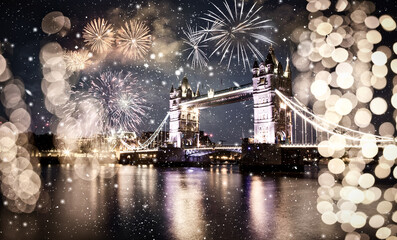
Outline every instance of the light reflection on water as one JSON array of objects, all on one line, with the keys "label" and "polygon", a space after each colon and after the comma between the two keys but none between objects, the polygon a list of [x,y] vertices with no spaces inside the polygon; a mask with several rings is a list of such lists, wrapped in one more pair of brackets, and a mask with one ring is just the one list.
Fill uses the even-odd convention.
[{"label": "light reflection on water", "polygon": [[252,223],[251,229],[252,229],[257,239],[266,239],[266,229],[268,229],[269,225],[272,221],[267,218],[271,215],[269,214],[273,209],[271,197],[275,194],[271,191],[274,191],[274,185],[267,188],[264,185],[264,183],[259,176],[254,176],[251,181],[249,193],[249,207],[250,205],[249,212],[250,220]]},{"label": "light reflection on water", "polygon": [[[209,168],[166,168],[123,166],[117,166],[106,172],[113,172],[114,176],[105,178],[103,174],[93,181],[82,180],[75,174],[72,167],[59,166],[43,169],[43,181],[51,200],[51,208],[48,212],[18,215],[8,211],[4,207],[0,208],[1,239],[18,239],[28,234],[31,239],[83,239],[87,238],[102,239],[116,238],[121,239],[318,239],[322,237],[331,239],[344,236],[339,227],[323,224],[316,210],[316,201],[317,179],[294,177],[250,175],[240,173],[237,167],[225,166]],[[24,221],[29,227],[22,228]]]},{"label": "light reflection on water", "polygon": [[203,239],[204,236],[205,226],[203,199],[204,194],[201,187],[203,187],[201,183],[206,174],[199,170],[195,174],[175,172],[167,172],[165,178],[165,192],[166,196],[165,201],[165,210],[170,223],[170,230],[173,236],[177,239]]}]

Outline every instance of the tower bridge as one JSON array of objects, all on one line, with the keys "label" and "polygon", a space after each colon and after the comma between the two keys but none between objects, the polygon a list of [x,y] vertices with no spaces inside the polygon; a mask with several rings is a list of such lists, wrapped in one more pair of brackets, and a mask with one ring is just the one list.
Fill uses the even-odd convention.
[{"label": "tower bridge", "polygon": [[194,145],[199,146],[199,141],[198,137],[199,129],[199,110],[206,108],[254,99],[254,142],[272,144],[292,141],[292,119],[291,110],[286,108],[286,106],[276,95],[276,90],[280,91],[283,95],[292,97],[291,71],[288,58],[284,72],[282,65],[275,56],[274,49],[270,47],[269,52],[264,62],[259,63],[255,60],[252,70],[252,82],[238,87],[234,87],[216,92],[210,89],[207,94],[202,96],[198,89],[195,94],[188,81],[187,76],[183,78],[181,83],[177,88],[171,87],[170,98],[170,141],[174,146],[179,148]]},{"label": "tower bridge", "polygon": [[[291,72],[288,58],[285,69],[275,56],[274,50],[271,46],[265,61],[260,63],[254,62],[252,70],[252,81],[246,84],[217,91],[210,89],[207,94],[201,95],[199,89],[194,92],[185,76],[178,87],[171,86],[169,105],[170,110],[158,128],[149,139],[137,147],[133,147],[126,142],[122,140],[123,148],[121,152],[124,156],[133,153],[137,154],[142,153],[159,158],[163,158],[170,162],[175,161],[185,161],[192,157],[201,156],[219,151],[241,152],[246,165],[269,165],[298,164],[302,162],[301,154],[308,153],[312,154],[316,152],[319,141],[328,140],[335,135],[346,140],[346,148],[359,148],[364,135],[370,135],[372,140],[379,144],[394,142],[394,138],[377,136],[344,127],[316,115],[308,108],[294,98],[292,93]],[[244,101],[253,99],[254,121],[254,134],[253,138],[243,140],[242,145],[230,147],[222,146],[212,147],[200,145],[199,115],[201,110],[212,107]],[[169,117],[169,137],[166,143],[173,147],[163,148],[158,145],[156,149],[148,149],[165,125]]]}]

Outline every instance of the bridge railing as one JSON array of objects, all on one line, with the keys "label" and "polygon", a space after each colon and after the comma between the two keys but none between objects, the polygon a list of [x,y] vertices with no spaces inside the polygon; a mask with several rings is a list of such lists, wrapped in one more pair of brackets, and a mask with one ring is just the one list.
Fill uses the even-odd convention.
[{"label": "bridge railing", "polygon": [[297,114],[306,121],[316,128],[316,129],[331,135],[336,135],[342,137],[347,140],[354,142],[360,142],[365,141],[381,143],[386,143],[395,142],[395,138],[389,137],[379,136],[367,133],[362,132],[342,126],[321,117],[315,114],[307,108],[283,95],[279,90],[275,90],[276,93],[285,104]]},{"label": "bridge railing", "polygon": [[120,139],[121,144],[129,150],[134,150],[132,151],[138,150],[147,149],[149,145],[153,142],[161,131],[162,127],[164,126],[170,115],[170,114],[168,111],[167,114],[161,123],[153,134],[143,143],[142,144],[138,142],[139,148],[133,147],[127,143],[121,138]]}]

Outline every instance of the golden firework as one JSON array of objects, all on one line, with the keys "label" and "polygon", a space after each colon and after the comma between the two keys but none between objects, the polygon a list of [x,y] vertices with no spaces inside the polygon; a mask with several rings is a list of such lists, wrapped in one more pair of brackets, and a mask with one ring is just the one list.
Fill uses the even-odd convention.
[{"label": "golden firework", "polygon": [[112,25],[108,24],[106,20],[100,18],[96,19],[95,19],[89,23],[85,26],[83,35],[84,41],[87,45],[91,47],[92,51],[98,52],[99,53],[103,53],[110,49],[115,39],[114,40],[114,35]]},{"label": "golden firework", "polygon": [[89,51],[85,50],[80,50],[82,51],[69,51],[64,54],[64,59],[67,65],[67,69],[72,72],[79,71],[85,69],[85,67],[91,63],[90,59],[92,55]]},{"label": "golden firework", "polygon": [[134,60],[141,59],[148,53],[152,41],[149,28],[142,22],[139,21],[131,20],[118,30],[117,40],[116,41],[117,45],[120,49],[122,51],[123,55]]}]

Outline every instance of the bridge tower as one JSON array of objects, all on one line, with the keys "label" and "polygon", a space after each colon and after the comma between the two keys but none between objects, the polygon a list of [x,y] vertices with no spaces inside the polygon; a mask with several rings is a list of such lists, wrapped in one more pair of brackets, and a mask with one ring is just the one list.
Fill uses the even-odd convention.
[{"label": "bridge tower", "polygon": [[291,115],[292,111],[276,96],[275,89],[277,89],[286,96],[292,96],[291,71],[288,58],[285,70],[284,72],[282,65],[276,58],[273,47],[271,46],[265,61],[259,64],[255,61],[252,69],[253,75],[252,82],[253,80],[254,117],[254,143],[263,143],[272,144],[286,142],[291,142],[292,136],[292,121]]},{"label": "bridge tower", "polygon": [[190,100],[199,95],[198,88],[195,94],[192,89],[186,76],[182,80],[178,88],[171,87],[170,96],[170,123],[169,142],[173,144],[176,147],[180,148],[184,146],[197,146],[199,142],[199,110],[193,107],[181,107],[180,104],[184,101]]}]

